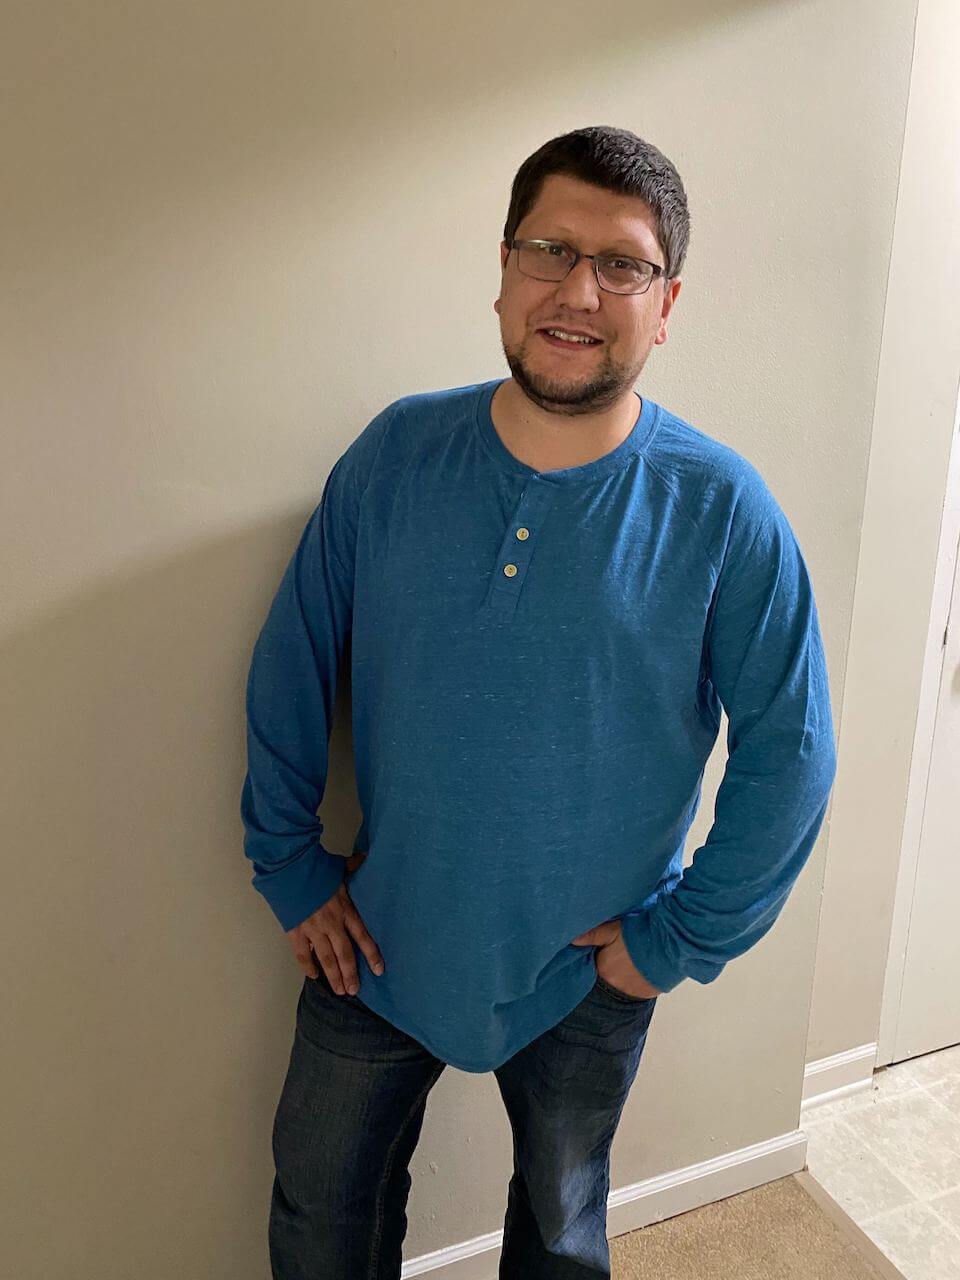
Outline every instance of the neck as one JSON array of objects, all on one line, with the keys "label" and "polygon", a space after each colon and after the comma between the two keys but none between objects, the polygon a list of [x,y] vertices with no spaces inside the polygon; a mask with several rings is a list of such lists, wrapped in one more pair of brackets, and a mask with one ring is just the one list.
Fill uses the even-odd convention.
[{"label": "neck", "polygon": [[631,432],[638,419],[642,403],[638,393],[632,391],[609,410],[596,414],[551,413],[532,403],[511,378],[498,385],[489,408],[494,426],[507,449],[519,460],[539,471],[562,469],[583,465],[606,455],[616,449]]}]

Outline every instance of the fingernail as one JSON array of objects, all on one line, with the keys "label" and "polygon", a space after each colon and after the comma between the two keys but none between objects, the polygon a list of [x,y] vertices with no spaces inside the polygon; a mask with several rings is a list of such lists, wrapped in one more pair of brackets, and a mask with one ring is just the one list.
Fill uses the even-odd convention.
[{"label": "fingernail", "polygon": [[348,990],[351,995],[355,995],[358,990],[358,986],[355,984],[351,984],[348,989]]},{"label": "fingernail", "polygon": [[382,962],[375,962],[373,966],[373,970],[375,974],[379,975],[383,973],[384,969]]}]

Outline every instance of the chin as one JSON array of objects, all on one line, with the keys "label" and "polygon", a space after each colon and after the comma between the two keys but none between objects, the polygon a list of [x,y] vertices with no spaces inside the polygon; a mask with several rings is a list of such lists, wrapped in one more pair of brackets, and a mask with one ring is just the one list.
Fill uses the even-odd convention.
[{"label": "chin", "polygon": [[565,371],[554,365],[542,370],[536,360],[519,359],[512,355],[507,358],[514,381],[529,397],[539,399],[545,407],[555,408],[562,412],[573,413],[599,412],[635,392],[636,375],[622,378],[622,371],[606,363],[587,369]]}]

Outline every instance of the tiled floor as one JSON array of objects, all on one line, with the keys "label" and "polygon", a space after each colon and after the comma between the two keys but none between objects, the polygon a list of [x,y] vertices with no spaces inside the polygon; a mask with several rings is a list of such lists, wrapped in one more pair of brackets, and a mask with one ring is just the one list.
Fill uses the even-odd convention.
[{"label": "tiled floor", "polygon": [[872,1089],[824,1102],[812,1102],[802,1108],[800,1126],[808,1137],[807,1165],[811,1174],[910,1280],[960,1280],[960,1045],[875,1071]]}]

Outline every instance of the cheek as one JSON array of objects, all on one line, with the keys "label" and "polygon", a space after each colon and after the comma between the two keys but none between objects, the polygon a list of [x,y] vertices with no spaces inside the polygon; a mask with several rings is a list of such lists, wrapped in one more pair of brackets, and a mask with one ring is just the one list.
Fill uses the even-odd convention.
[{"label": "cheek", "polygon": [[653,335],[645,325],[636,324],[618,331],[618,347],[624,352],[634,352],[641,349],[649,342]]},{"label": "cheek", "polygon": [[535,332],[540,317],[551,314],[549,297],[531,289],[526,289],[521,285],[501,292],[501,306],[504,319],[510,326],[513,332],[519,335],[525,333],[531,334]]},{"label": "cheek", "polygon": [[535,317],[538,313],[526,307],[519,307],[505,308],[504,321],[504,327],[508,335],[516,342],[530,343],[536,340],[536,331],[537,325]]}]

